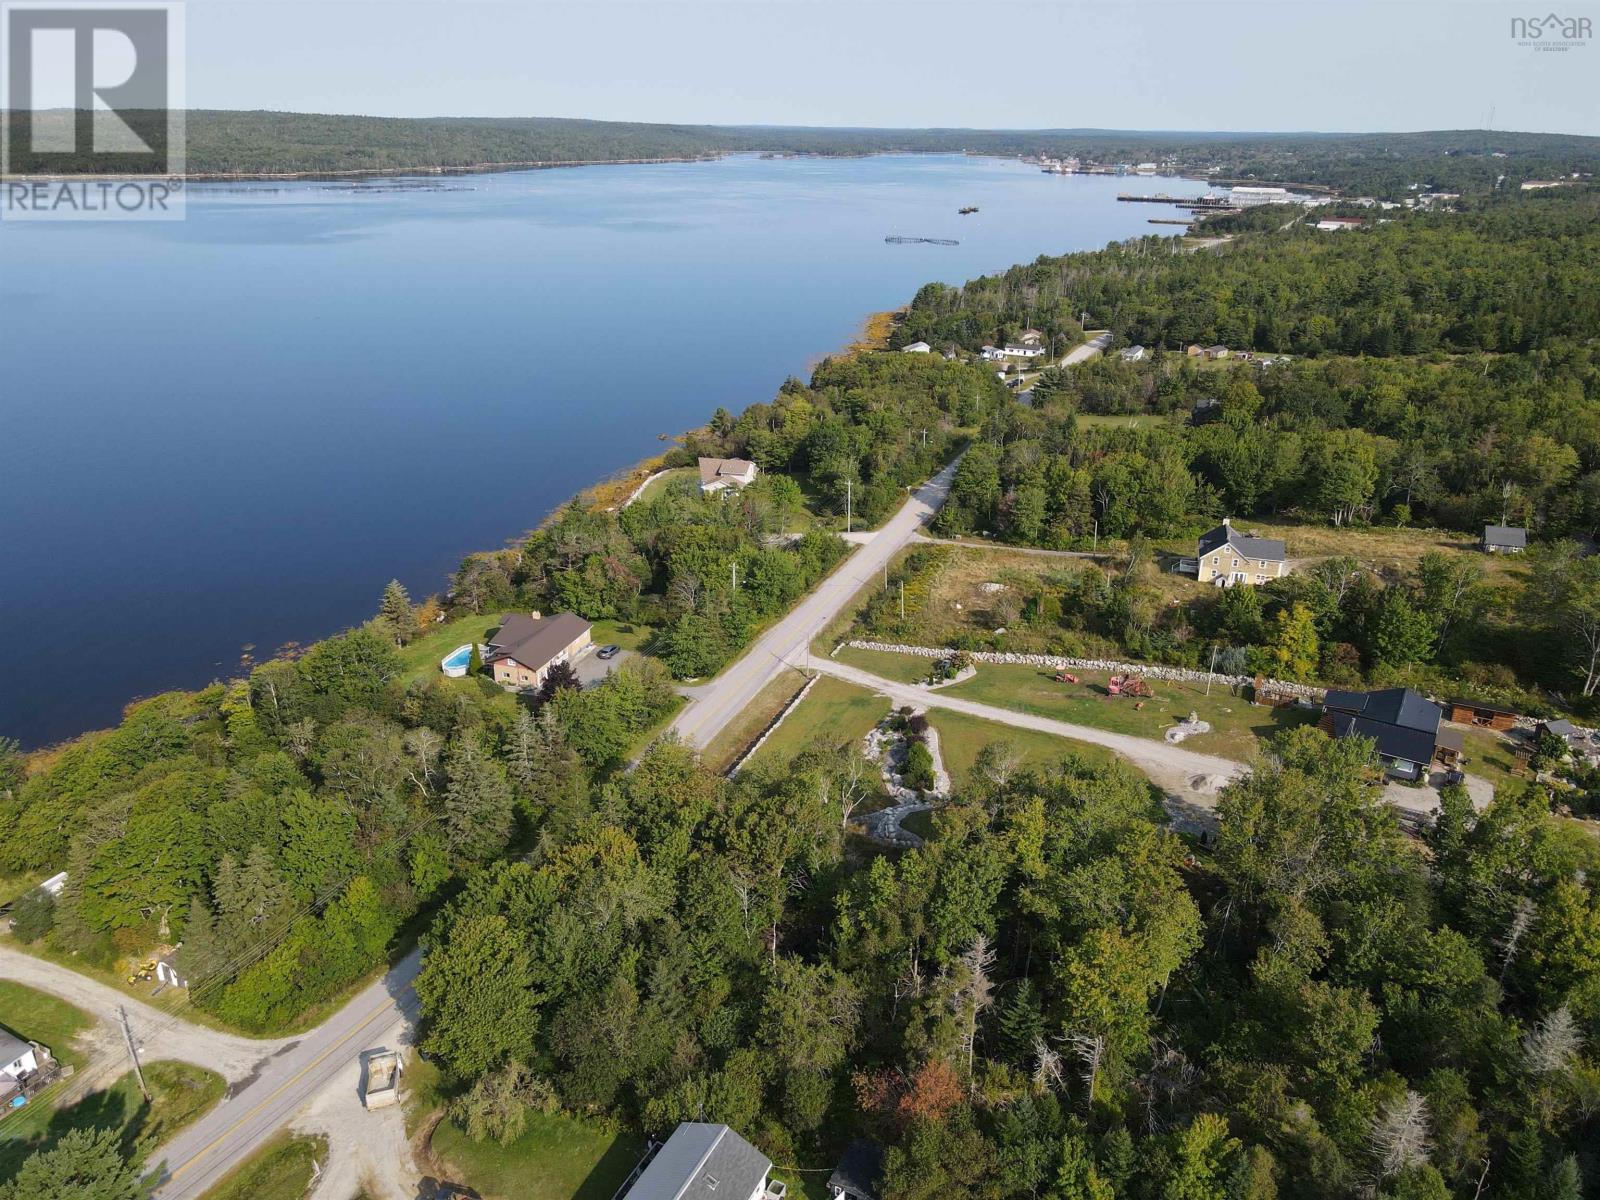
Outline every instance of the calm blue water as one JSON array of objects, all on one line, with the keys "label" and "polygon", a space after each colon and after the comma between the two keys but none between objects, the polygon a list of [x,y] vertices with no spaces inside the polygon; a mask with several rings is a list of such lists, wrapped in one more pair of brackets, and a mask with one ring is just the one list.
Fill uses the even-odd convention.
[{"label": "calm blue water", "polygon": [[[1167,228],[1146,223],[1164,210],[1114,201],[1125,179],[1049,176],[1020,163],[933,156],[838,160],[758,160],[497,174],[403,185],[266,184],[194,189],[184,223],[0,225],[0,731],[35,746],[114,721],[129,698],[214,679],[236,668],[245,643],[263,657],[285,641],[314,639],[371,615],[385,581],[397,576],[418,596],[440,589],[463,553],[513,539],[580,487],[661,449],[658,437],[772,395],[782,380],[847,342],[866,313],[903,304],[927,280],[957,281],[1022,260]],[[960,238],[960,247],[885,245],[890,233]]]}]

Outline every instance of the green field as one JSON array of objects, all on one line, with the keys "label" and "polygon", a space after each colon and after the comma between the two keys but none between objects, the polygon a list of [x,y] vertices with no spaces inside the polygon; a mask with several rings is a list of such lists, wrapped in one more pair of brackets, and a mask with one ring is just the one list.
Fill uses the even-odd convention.
[{"label": "green field", "polygon": [[202,1200],[302,1200],[309,1190],[313,1175],[313,1164],[326,1156],[328,1140],[321,1136],[293,1136],[284,1132],[204,1193]]},{"label": "green field", "polygon": [[822,677],[751,760],[766,763],[785,763],[801,751],[819,743],[829,746],[836,746],[857,742],[887,714],[890,706],[887,699],[832,677]]},{"label": "green field", "polygon": [[0,1178],[9,1177],[29,1154],[52,1146],[65,1134],[76,1129],[110,1129],[120,1131],[124,1154],[139,1162],[157,1146],[208,1111],[221,1099],[227,1085],[220,1075],[200,1067],[172,1061],[157,1061],[144,1064],[144,1074],[153,1099],[145,1103],[130,1072],[104,1090],[92,1093],[67,1108],[54,1108],[45,1097],[0,1122]]},{"label": "green field", "polygon": [[85,1012],[51,995],[14,982],[0,980],[0,1025],[25,1040],[35,1042],[47,1048],[56,1059],[65,1065],[77,1067],[84,1065],[84,1055],[73,1046],[76,1036],[93,1025],[93,1019]]},{"label": "green field", "polygon": [[916,684],[926,680],[936,660],[927,657],[880,651],[868,650],[845,646],[833,657],[838,662],[864,670],[891,681],[908,684]]},{"label": "green field", "polygon": [[599,1121],[584,1120],[560,1114],[548,1115],[533,1113],[523,1135],[505,1147],[490,1139],[476,1144],[450,1120],[441,1121],[432,1136],[434,1153],[488,1200],[609,1200],[640,1158],[645,1144],[639,1134]]},{"label": "green field", "polygon": [[1158,739],[1172,725],[1192,711],[1213,726],[1210,733],[1190,737],[1182,743],[1187,748],[1248,763],[1256,754],[1260,739],[1289,726],[1311,722],[1315,714],[1296,708],[1257,707],[1218,684],[1207,698],[1204,685],[1152,680],[1155,695],[1139,709],[1131,698],[1109,696],[1105,691],[1106,673],[1079,672],[1080,684],[1055,683],[1046,669],[1027,666],[993,665],[984,663],[974,678],[942,690],[944,694],[1113,732]]},{"label": "green field", "polygon": [[1092,744],[1074,741],[1034,730],[1020,729],[949,710],[930,708],[927,713],[929,722],[939,735],[941,756],[958,795],[963,789],[979,752],[988,744],[1003,741],[1014,745],[1021,754],[1025,767],[1042,767],[1057,761],[1066,754],[1073,753],[1095,762],[1109,762],[1117,757],[1112,751]]}]

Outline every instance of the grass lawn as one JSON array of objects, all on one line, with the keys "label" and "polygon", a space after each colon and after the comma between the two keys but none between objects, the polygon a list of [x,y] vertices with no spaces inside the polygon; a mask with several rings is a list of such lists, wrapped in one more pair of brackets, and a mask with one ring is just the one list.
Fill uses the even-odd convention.
[{"label": "grass lawn", "polygon": [[1521,764],[1512,751],[1511,743],[1502,734],[1489,730],[1470,728],[1464,730],[1464,772],[1490,781],[1497,789],[1507,785],[1526,781],[1527,776],[1518,776],[1516,772]]},{"label": "grass lawn", "polygon": [[53,1108],[47,1100],[38,1101],[0,1123],[0,1179],[10,1176],[30,1153],[53,1146],[67,1131],[87,1128],[120,1130],[124,1154],[139,1162],[157,1146],[205,1113],[219,1101],[227,1086],[223,1078],[214,1072],[190,1064],[167,1061],[145,1063],[144,1074],[153,1099],[146,1104],[131,1073],[124,1075],[105,1090],[94,1092],[66,1108]]},{"label": "grass lawn", "polygon": [[314,1164],[327,1154],[327,1138],[320,1136],[293,1136],[284,1132],[232,1171],[203,1195],[202,1200],[302,1200],[310,1188]]},{"label": "grass lawn", "polygon": [[1140,710],[1130,698],[1112,698],[1105,693],[1106,673],[1080,672],[1080,684],[1057,683],[1041,668],[980,663],[976,677],[943,690],[945,694],[1119,733],[1159,739],[1165,730],[1192,711],[1212,725],[1212,732],[1192,737],[1181,743],[1188,748],[1245,762],[1252,760],[1260,738],[1292,725],[1311,722],[1315,714],[1292,707],[1280,708],[1257,707],[1217,684],[1208,699],[1203,685],[1152,680],[1155,694]]},{"label": "grass lawn", "polygon": [[942,759],[958,794],[965,786],[978,753],[988,744],[1004,741],[1017,747],[1027,767],[1041,767],[1055,762],[1068,753],[1074,753],[1095,762],[1111,762],[1118,756],[1102,747],[1058,737],[1038,731],[1017,728],[948,710],[930,708],[926,714],[930,723],[938,732]]},{"label": "grass lawn", "polygon": [[636,503],[643,503],[651,500],[662,494],[675,483],[680,480],[686,481],[695,480],[698,488],[698,467],[683,467],[670,469],[659,478],[652,481],[644,490]]},{"label": "grass lawn", "polygon": [[907,684],[916,684],[926,680],[936,660],[924,657],[882,651],[866,650],[848,646],[840,649],[834,657],[836,661],[867,671],[886,679]]},{"label": "grass lawn", "polygon": [[11,902],[32,888],[45,877],[42,873],[34,872],[15,875],[0,874],[0,904]]},{"label": "grass lawn", "polygon": [[449,1120],[441,1122],[433,1134],[432,1150],[487,1200],[609,1200],[644,1152],[640,1134],[605,1123],[560,1115],[530,1114],[528,1127],[522,1136],[505,1147],[490,1139],[477,1144]]},{"label": "grass lawn", "polygon": [[817,743],[834,746],[857,742],[890,710],[888,699],[832,677],[822,677],[751,761],[785,763],[801,751]]},{"label": "grass lawn", "polygon": [[0,980],[0,1025],[26,1041],[36,1042],[47,1048],[60,1063],[81,1068],[86,1058],[73,1046],[76,1036],[93,1025],[93,1018],[81,1010],[54,996],[11,981]]},{"label": "grass lawn", "polygon": [[749,706],[714,738],[701,754],[702,761],[712,769],[719,772],[727,770],[735,760],[764,730],[805,684],[806,676],[797,669],[785,669],[769,683]]},{"label": "grass lawn", "polygon": [[1076,417],[1078,425],[1085,428],[1127,428],[1148,429],[1168,423],[1168,418],[1160,414],[1149,413],[1131,414],[1086,414],[1078,413]]}]

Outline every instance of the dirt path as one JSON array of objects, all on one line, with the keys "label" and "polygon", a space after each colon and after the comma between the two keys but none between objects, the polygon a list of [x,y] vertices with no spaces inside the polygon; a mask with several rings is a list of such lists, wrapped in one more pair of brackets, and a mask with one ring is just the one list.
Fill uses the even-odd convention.
[{"label": "dirt path", "polygon": [[85,1085],[94,1082],[97,1062],[116,1062],[119,1074],[124,1051],[120,1032],[116,1028],[118,1006],[126,1010],[141,1054],[151,1059],[173,1059],[203,1066],[220,1074],[231,1084],[230,1093],[247,1084],[262,1065],[276,1055],[292,1048],[297,1038],[258,1040],[216,1031],[183,1020],[67,968],[32,956],[0,941],[0,976],[58,997],[96,1017],[98,1027],[87,1036],[91,1063],[85,1071]]},{"label": "dirt path", "polygon": [[1246,765],[1160,741],[1111,732],[954,697],[937,691],[895,682],[835,661],[815,660],[815,669],[889,697],[894,704],[946,709],[1019,728],[1025,728],[1106,747],[1128,759],[1163,790],[1183,802],[1213,809],[1221,786],[1247,771]]}]

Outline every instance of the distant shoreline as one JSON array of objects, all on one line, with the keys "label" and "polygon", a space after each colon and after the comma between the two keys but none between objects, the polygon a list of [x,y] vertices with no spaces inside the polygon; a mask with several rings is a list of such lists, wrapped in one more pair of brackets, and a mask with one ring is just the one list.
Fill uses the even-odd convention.
[{"label": "distant shoreline", "polygon": [[457,166],[416,166],[280,172],[200,172],[169,175],[127,174],[0,174],[0,182],[132,181],[174,179],[187,183],[316,180],[324,179],[380,178],[413,175],[459,175],[524,170],[533,170],[614,165],[647,165],[717,161],[727,156],[724,152],[689,156],[579,160],[540,160],[482,163]]}]

